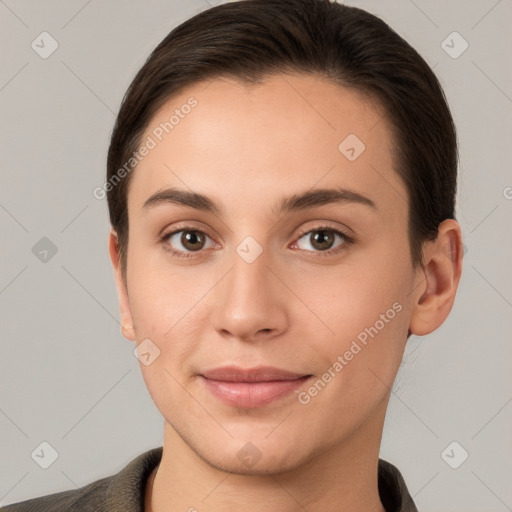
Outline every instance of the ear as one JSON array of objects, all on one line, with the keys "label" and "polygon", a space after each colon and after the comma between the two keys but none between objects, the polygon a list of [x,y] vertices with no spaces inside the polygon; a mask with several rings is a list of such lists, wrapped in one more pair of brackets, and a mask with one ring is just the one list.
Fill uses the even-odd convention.
[{"label": "ear", "polygon": [[109,235],[109,252],[113,268],[118,295],[120,308],[121,323],[122,325],[121,330],[124,337],[131,341],[136,341],[129,301],[127,289],[127,285],[122,274],[119,253],[119,247],[117,234],[113,228],[112,228]]},{"label": "ear", "polygon": [[452,309],[462,270],[463,245],[460,227],[457,221],[453,219],[447,219],[439,225],[437,239],[432,242],[426,242],[424,246],[422,267],[418,272],[413,291],[414,297],[409,329],[411,333],[420,336],[428,334],[438,328],[445,320]]}]

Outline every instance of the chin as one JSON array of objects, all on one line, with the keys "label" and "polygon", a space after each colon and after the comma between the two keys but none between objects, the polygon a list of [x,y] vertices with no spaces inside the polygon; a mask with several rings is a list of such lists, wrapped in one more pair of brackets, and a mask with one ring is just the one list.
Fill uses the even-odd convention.
[{"label": "chin", "polygon": [[225,452],[216,457],[214,456],[210,458],[202,457],[209,465],[216,468],[229,473],[241,475],[262,476],[275,475],[293,470],[300,466],[307,457],[298,457],[298,453],[275,453],[270,457],[266,457],[263,453],[260,459],[253,463],[240,460],[236,454],[234,457],[228,457]]},{"label": "chin", "polygon": [[[244,475],[274,475],[293,470],[314,457],[314,446],[310,450],[302,437],[299,443],[290,442],[290,436],[281,438],[277,435],[273,440],[264,437],[269,434],[267,429],[267,433],[259,438],[255,436],[244,438],[235,438],[216,442],[205,445],[201,443],[197,444],[193,442],[188,444],[196,451],[198,456],[210,466],[229,473]],[[242,439],[253,439],[247,442]]]}]

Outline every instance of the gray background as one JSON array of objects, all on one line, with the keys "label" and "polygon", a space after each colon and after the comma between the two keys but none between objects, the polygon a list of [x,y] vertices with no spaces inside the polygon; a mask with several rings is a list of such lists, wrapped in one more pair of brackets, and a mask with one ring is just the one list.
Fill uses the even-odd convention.
[{"label": "gray background", "polygon": [[[78,487],[120,470],[135,456],[162,443],[163,421],[146,388],[131,344],[121,336],[116,292],[107,249],[108,222],[106,201],[93,198],[92,190],[103,183],[108,140],[123,93],[153,47],[175,26],[209,5],[204,0],[101,1],[28,1],[0,0],[0,94],[3,185],[0,190],[1,252],[0,300],[2,315],[1,400],[0,417],[1,439],[0,501],[3,505],[41,495]],[[380,456],[399,466],[420,511],[512,511],[511,364],[512,290],[512,175],[510,171],[512,140],[512,0],[434,1],[421,0],[349,1],[382,17],[423,55],[442,82],[458,128],[461,161],[457,212],[467,250],[462,279],[453,311],[445,324],[430,336],[412,337],[390,401]],[[54,447],[59,457],[48,469],[42,469],[30,456],[44,440]],[[30,45],[42,31],[48,31],[60,47],[45,60]],[[455,30],[470,44],[457,59],[447,54],[441,43]],[[41,262],[42,237],[50,239],[58,251]],[[460,462],[463,448],[470,457],[455,470],[447,464]],[[460,50],[462,41],[448,38],[452,53]],[[444,448],[454,441],[458,443],[453,452]]]}]

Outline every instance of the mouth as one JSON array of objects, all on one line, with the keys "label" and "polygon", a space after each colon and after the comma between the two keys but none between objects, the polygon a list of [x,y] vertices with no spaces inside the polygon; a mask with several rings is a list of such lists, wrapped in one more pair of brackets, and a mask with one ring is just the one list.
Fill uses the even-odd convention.
[{"label": "mouth", "polygon": [[217,398],[226,404],[231,406],[245,408],[257,408],[277,400],[294,391],[314,375],[295,373],[272,367],[262,367],[247,369],[231,366],[206,371],[199,375],[206,388]]}]

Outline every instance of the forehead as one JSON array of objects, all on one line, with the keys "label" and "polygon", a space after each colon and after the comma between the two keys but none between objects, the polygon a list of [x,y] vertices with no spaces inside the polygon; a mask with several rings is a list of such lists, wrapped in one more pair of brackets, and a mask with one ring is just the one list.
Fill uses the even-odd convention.
[{"label": "forehead", "polygon": [[[263,205],[263,199],[276,191],[285,190],[291,193],[314,187],[316,183],[323,186],[345,186],[372,194],[379,190],[396,196],[398,189],[404,195],[403,185],[393,169],[392,135],[382,107],[376,99],[353,89],[347,89],[320,77],[299,74],[268,76],[262,83],[247,85],[231,78],[217,78],[209,82],[197,82],[168,100],[149,123],[142,138],[142,144],[151,139],[153,147],[139,163],[131,179],[128,204],[138,209],[152,193],[167,186],[178,186],[199,192],[216,194],[220,191],[233,202],[240,201]],[[394,190],[382,191],[391,186]]]}]

